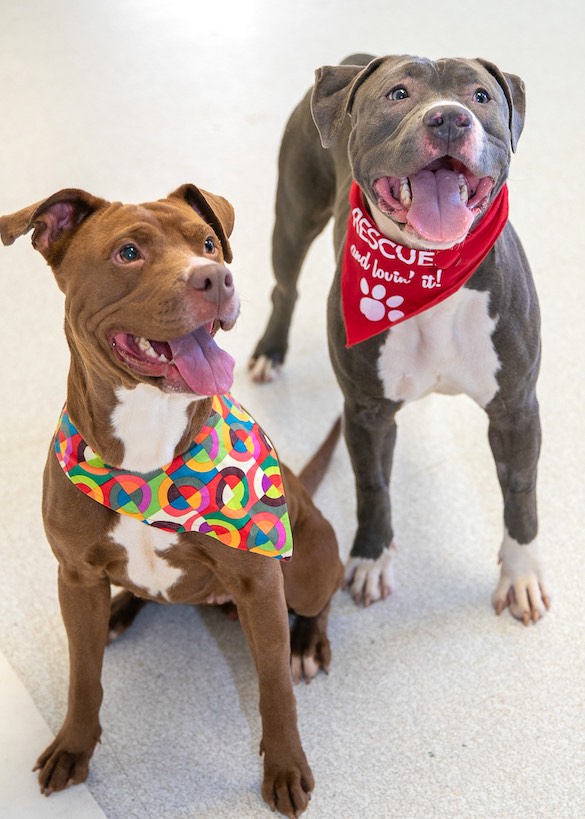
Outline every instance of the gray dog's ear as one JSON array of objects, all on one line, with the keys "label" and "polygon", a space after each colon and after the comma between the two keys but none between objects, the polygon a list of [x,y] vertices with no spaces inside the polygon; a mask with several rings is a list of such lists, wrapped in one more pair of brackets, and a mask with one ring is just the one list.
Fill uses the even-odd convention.
[{"label": "gray dog's ear", "polygon": [[169,195],[184,199],[213,229],[221,242],[224,258],[227,263],[231,262],[233,258],[230,244],[227,238],[231,235],[234,225],[234,210],[231,204],[224,197],[208,192],[189,183],[182,186]]},{"label": "gray dog's ear", "polygon": [[328,148],[334,143],[342,128],[347,114],[351,112],[354,95],[359,87],[376,69],[386,58],[380,57],[369,62],[367,66],[357,65],[351,65],[323,66],[315,71],[315,82],[311,99],[311,109],[313,118],[320,135],[323,147]]},{"label": "gray dog's ear", "polygon": [[82,221],[107,202],[84,191],[76,189],[64,189],[51,196],[13,214],[0,217],[0,234],[3,244],[10,245],[18,238],[33,229],[32,244],[45,258],[51,264],[55,264],[62,254],[68,241]]},{"label": "gray dog's ear", "polygon": [[519,76],[503,72],[494,64],[481,58],[476,59],[496,80],[502,89],[506,98],[509,109],[509,126],[510,130],[512,151],[515,152],[518,141],[524,125],[526,106],[525,84]]}]

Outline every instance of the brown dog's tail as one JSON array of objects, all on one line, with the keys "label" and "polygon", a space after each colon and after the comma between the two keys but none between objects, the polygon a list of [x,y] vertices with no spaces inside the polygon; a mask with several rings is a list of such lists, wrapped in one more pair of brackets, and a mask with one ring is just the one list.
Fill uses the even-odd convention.
[{"label": "brown dog's tail", "polygon": [[310,494],[313,495],[323,478],[331,461],[332,456],[340,436],[341,430],[341,417],[338,417],[329,433],[317,451],[299,474],[300,481]]}]

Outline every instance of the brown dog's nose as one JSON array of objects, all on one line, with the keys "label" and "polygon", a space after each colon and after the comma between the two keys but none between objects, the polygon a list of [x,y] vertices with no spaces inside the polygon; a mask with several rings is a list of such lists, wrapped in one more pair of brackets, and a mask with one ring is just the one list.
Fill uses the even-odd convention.
[{"label": "brown dog's nose", "polygon": [[455,105],[447,105],[443,106],[438,106],[427,111],[423,118],[423,124],[432,130],[433,135],[441,139],[453,141],[463,138],[472,127],[472,116],[463,107]]},{"label": "brown dog's nose", "polygon": [[223,265],[215,263],[211,263],[206,265],[194,267],[191,272],[189,278],[190,285],[197,291],[201,293],[206,300],[215,303],[222,303],[234,295],[235,290],[232,273]]}]

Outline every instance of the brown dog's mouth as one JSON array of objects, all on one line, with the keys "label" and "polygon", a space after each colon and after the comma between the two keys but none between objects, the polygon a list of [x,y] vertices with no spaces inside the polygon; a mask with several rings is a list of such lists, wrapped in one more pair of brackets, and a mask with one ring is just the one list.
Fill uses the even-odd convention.
[{"label": "brown dog's mouth", "polygon": [[198,328],[191,333],[168,341],[159,341],[123,332],[119,332],[112,335],[110,342],[116,357],[136,374],[144,377],[163,378],[163,390],[178,392],[191,392],[198,395],[207,395],[224,394],[230,390],[233,382],[234,359],[217,345],[213,336],[219,326],[219,322],[213,322]]},{"label": "brown dog's mouth", "polygon": [[413,175],[400,177],[380,177],[373,184],[377,207],[394,221],[404,225],[406,231],[424,240],[444,244],[449,243],[454,244],[463,240],[477,217],[487,209],[494,184],[492,177],[477,177],[462,163],[447,157],[432,163]]}]

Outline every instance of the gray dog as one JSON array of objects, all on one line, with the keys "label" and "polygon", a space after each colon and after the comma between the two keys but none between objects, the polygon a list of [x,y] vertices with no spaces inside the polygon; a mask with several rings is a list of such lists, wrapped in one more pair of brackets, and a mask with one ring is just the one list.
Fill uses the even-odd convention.
[{"label": "gray dog", "polygon": [[273,247],[275,278],[272,315],[250,363],[256,381],[270,381],[285,357],[298,275],[309,246],[333,214],[337,270],[328,301],[328,336],[332,363],[344,397],[344,430],[357,484],[358,527],[345,577],[356,602],[368,604],[390,594],[393,533],[389,495],[389,482],[396,434],[395,413],[404,404],[432,392],[468,394],[489,416],[489,438],[504,499],[504,535],[500,552],[501,576],[492,600],[498,614],[508,605],[513,615],[527,624],[543,616],[549,604],[537,543],[536,480],[541,434],[535,386],[540,362],[539,307],[529,266],[515,231],[507,219],[507,178],[511,156],[523,127],[525,107],[524,82],[483,60],[447,59],[436,61],[406,56],[375,57],[355,54],[340,65],[319,68],[314,87],[290,116],[281,147]]}]

